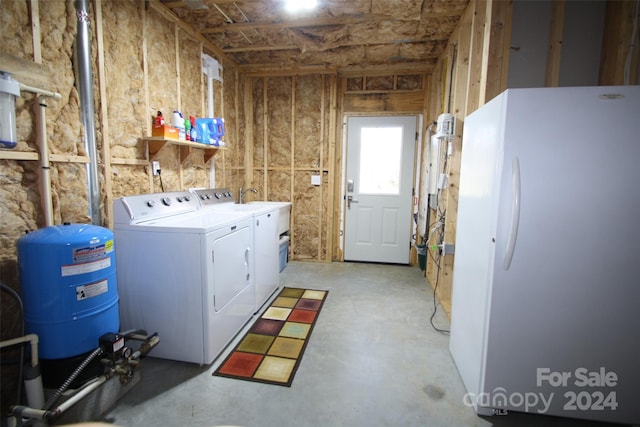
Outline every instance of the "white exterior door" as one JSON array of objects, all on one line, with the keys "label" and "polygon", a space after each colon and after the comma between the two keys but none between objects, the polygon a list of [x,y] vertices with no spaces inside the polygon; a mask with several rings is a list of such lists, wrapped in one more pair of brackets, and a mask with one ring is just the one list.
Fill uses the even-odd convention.
[{"label": "white exterior door", "polygon": [[384,117],[349,117],[347,121],[347,152],[344,257],[346,261],[361,261],[409,264],[411,228],[411,213],[417,117],[413,116]]}]

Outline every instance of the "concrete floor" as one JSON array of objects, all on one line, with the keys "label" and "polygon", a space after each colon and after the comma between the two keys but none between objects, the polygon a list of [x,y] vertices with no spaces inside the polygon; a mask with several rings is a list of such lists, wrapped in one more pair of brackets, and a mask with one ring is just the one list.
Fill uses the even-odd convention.
[{"label": "concrete floor", "polygon": [[[281,274],[281,285],[286,286],[330,290],[291,388],[211,376],[226,353],[208,367],[151,358],[144,359],[140,369],[141,381],[111,409],[103,420],[123,427],[156,426],[216,426],[220,425],[280,427],[293,426],[560,426],[602,426],[606,424],[537,415],[511,413],[505,416],[479,417],[463,402],[465,391],[448,350],[448,336],[435,331],[428,322],[433,310],[432,292],[419,269],[414,267],[351,263],[328,264],[291,262]],[[447,329],[449,324],[440,307],[434,321],[438,327]]]}]

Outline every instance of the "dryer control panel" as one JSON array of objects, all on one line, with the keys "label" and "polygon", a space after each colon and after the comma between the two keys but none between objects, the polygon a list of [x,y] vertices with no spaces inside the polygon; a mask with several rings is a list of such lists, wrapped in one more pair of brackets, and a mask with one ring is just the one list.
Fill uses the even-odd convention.
[{"label": "dryer control panel", "polygon": [[198,199],[198,203],[202,206],[206,206],[224,203],[234,203],[235,201],[232,193],[229,189],[225,188],[213,188],[209,189],[201,189],[193,190],[193,192]]}]

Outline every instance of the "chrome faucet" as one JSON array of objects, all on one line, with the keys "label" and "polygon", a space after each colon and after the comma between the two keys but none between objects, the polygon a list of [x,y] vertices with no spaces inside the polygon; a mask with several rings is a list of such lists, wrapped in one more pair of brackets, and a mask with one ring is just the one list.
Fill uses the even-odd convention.
[{"label": "chrome faucet", "polygon": [[246,193],[251,192],[255,193],[256,195],[258,192],[259,191],[255,188],[250,188],[244,191],[242,185],[239,189],[238,194],[239,195],[238,202],[239,204],[243,204],[243,200]]}]

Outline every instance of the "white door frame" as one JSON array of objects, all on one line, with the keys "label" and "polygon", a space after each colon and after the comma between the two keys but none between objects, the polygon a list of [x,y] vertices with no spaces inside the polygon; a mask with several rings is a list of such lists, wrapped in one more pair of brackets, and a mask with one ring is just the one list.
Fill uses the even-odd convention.
[{"label": "white door frame", "polygon": [[[347,122],[349,117],[396,117],[400,116],[411,117],[416,117],[416,127],[417,137],[415,142],[414,153],[413,187],[414,191],[411,212],[412,216],[417,213],[418,205],[417,197],[419,185],[419,170],[422,160],[418,157],[421,153],[421,148],[423,121],[423,114],[413,113],[415,114],[391,113],[382,114],[368,113],[363,113],[355,114],[351,113],[349,114],[344,114],[342,120],[342,147],[341,170],[340,180],[341,184],[340,191],[340,200],[339,204],[340,208],[339,225],[339,247],[341,254],[340,260],[344,262],[345,237],[344,233],[346,216],[346,193],[347,143]],[[415,238],[417,231],[416,224],[412,217],[411,221],[411,232],[410,241],[412,245],[415,244]]]}]

